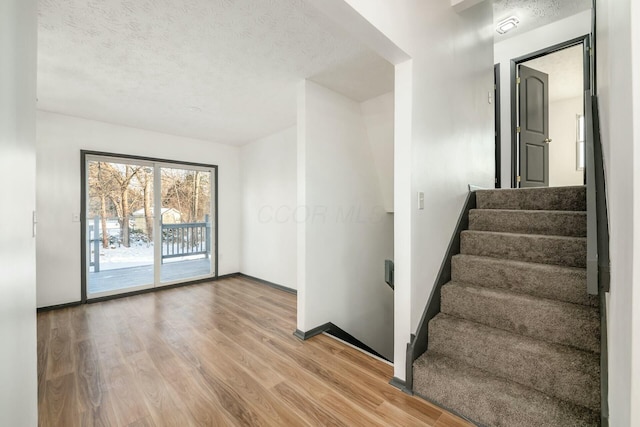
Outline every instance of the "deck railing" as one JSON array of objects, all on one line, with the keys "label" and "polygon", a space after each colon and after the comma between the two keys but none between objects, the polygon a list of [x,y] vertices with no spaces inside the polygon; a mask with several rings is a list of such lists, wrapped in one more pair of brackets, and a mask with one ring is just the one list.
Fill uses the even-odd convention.
[{"label": "deck railing", "polygon": [[170,258],[197,255],[202,255],[209,256],[211,247],[209,215],[205,215],[205,222],[170,224],[161,224],[162,242],[162,260]]},{"label": "deck railing", "polygon": [[[186,256],[201,255],[209,256],[211,252],[211,227],[208,214],[203,222],[168,224],[161,223],[162,248],[161,251],[161,263],[166,259]],[[94,268],[94,272],[100,272],[100,251],[102,240],[101,236],[100,217],[95,217],[92,224],[88,226],[89,245],[88,249],[89,253],[89,265]]]}]

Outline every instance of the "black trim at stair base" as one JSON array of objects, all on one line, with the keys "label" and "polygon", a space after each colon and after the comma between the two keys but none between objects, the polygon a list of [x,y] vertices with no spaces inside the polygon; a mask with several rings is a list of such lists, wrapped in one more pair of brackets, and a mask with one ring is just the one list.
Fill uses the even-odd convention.
[{"label": "black trim at stair base", "polygon": [[41,307],[37,308],[37,313],[55,310],[78,306],[82,305],[82,301],[78,301],[74,302],[66,303],[56,305]]},{"label": "black trim at stair base", "polygon": [[306,340],[327,331],[331,328],[332,323],[326,323],[316,327],[310,330],[305,332],[301,330],[297,328],[293,335],[302,340]]},{"label": "black trim at stair base", "polygon": [[242,277],[250,279],[266,285],[276,289],[296,295],[297,295],[297,290],[262,279],[242,273],[236,273],[236,277]]},{"label": "black trim at stair base", "polygon": [[298,329],[297,328],[293,335],[302,340],[306,340],[312,337],[320,334],[324,332],[347,343],[381,359],[390,362],[388,359],[373,349],[334,324],[330,322],[314,328],[308,331],[304,332]]},{"label": "black trim at stair base", "polygon": [[406,381],[400,379],[394,376],[390,381],[389,384],[409,395],[413,395],[413,391],[408,389],[406,386]]},{"label": "black trim at stair base", "polygon": [[441,294],[441,290],[442,286],[451,280],[451,265],[453,256],[460,253],[460,249],[461,231],[468,229],[469,219],[469,211],[476,208],[476,192],[470,191],[467,195],[450,242],[434,284],[428,301],[416,331],[416,335],[411,334],[411,340],[407,347],[406,374],[406,388],[413,391],[413,362],[421,355],[427,351],[428,343],[428,322],[440,312]]},{"label": "black trim at stair base", "polygon": [[607,319],[607,309],[605,292],[601,290],[599,299],[600,301],[601,345],[600,361],[601,377],[601,409],[600,413],[601,417],[601,427],[609,427],[609,410],[608,397],[609,393],[608,381],[609,377],[608,372],[608,342]]}]

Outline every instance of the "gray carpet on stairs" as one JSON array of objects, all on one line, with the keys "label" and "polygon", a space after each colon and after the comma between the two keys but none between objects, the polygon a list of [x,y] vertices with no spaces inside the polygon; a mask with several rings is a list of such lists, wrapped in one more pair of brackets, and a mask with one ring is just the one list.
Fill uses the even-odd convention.
[{"label": "gray carpet on stairs", "polygon": [[475,255],[531,262],[584,268],[586,264],[586,238],[576,237],[538,235],[508,233],[485,231],[474,231],[468,230],[461,233],[461,254]]},{"label": "gray carpet on stairs", "polygon": [[586,237],[586,212],[559,211],[545,210],[524,210],[520,211],[491,209],[472,209],[469,215],[469,229],[479,231],[491,231],[559,236],[578,237]]},{"label": "gray carpet on stairs", "polygon": [[551,397],[528,387],[503,379],[465,363],[439,355],[426,353],[414,363],[414,388],[418,394],[433,402],[483,425],[499,427],[560,427],[599,426],[598,413],[575,404]]},{"label": "gray carpet on stairs", "polygon": [[598,299],[586,293],[586,224],[584,187],[562,187],[558,188],[511,190],[485,190],[477,192],[477,208],[470,213],[470,230],[461,234],[461,253],[452,259],[452,281],[441,288],[441,313],[430,321],[428,350],[413,363],[413,388],[417,394],[482,425],[515,427],[544,426],[598,426],[600,419],[600,323]]},{"label": "gray carpet on stairs", "polygon": [[523,189],[487,190],[477,191],[477,209],[539,210],[583,211],[586,211],[586,187],[582,186],[576,187],[527,188]]},{"label": "gray carpet on stairs", "polygon": [[514,291],[544,298],[597,307],[599,303],[597,296],[590,295],[585,292],[586,272],[585,268],[577,268],[533,263],[460,254],[453,257],[452,262],[452,280],[457,282],[470,283],[481,286]]}]

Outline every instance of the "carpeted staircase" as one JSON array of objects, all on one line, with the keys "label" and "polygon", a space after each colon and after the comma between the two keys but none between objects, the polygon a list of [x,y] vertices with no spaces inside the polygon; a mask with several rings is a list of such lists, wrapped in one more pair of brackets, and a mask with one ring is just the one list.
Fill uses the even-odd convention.
[{"label": "carpeted staircase", "polygon": [[461,253],[452,259],[452,280],[441,288],[441,312],[429,322],[428,350],[414,362],[413,375],[414,392],[481,425],[513,427],[526,426],[597,426],[600,422],[600,325],[598,299],[586,293],[586,207],[584,186],[509,190],[485,190],[476,192],[477,208],[469,212],[469,229],[461,234]]}]

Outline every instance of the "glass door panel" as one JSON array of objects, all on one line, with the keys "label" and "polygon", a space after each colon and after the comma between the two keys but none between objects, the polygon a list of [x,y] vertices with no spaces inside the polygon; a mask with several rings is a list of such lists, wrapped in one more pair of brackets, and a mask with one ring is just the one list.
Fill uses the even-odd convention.
[{"label": "glass door panel", "polygon": [[87,293],[89,297],[116,294],[122,292],[148,288],[154,286],[154,257],[153,226],[154,222],[153,203],[153,188],[154,170],[152,166],[115,161],[105,161],[88,159],[86,164],[87,176],[87,210],[85,220],[87,240],[86,244],[87,270]]},{"label": "glass door panel", "polygon": [[210,170],[172,167],[160,167],[161,187],[161,212],[160,223],[162,242],[160,254],[160,281],[164,284],[199,278],[209,277],[213,275],[212,238],[212,174]]}]

